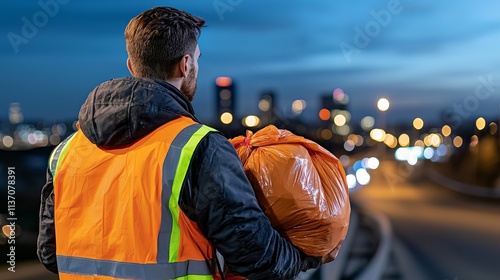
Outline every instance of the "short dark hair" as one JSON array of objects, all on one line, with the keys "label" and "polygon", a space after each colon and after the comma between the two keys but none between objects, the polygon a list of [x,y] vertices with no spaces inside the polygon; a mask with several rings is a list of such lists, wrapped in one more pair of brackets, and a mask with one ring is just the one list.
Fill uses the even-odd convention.
[{"label": "short dark hair", "polygon": [[194,16],[184,11],[169,7],[156,7],[142,13],[131,20],[127,26],[125,32],[126,48],[133,67],[134,74],[139,77],[164,80],[172,77],[174,68],[180,61],[183,56],[188,53],[192,58],[196,49],[197,41],[205,22],[203,18]]}]

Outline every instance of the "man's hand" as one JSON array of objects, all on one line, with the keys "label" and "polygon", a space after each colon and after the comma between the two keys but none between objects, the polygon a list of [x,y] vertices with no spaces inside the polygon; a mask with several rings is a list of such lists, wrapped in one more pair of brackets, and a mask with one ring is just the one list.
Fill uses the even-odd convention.
[{"label": "man's hand", "polygon": [[322,258],[322,264],[328,263],[334,260],[337,256],[344,240],[343,238],[334,249],[328,254]]}]

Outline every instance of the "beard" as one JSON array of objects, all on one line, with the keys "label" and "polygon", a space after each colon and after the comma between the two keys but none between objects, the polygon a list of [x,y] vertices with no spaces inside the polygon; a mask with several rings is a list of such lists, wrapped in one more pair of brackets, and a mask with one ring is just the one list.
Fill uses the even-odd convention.
[{"label": "beard", "polygon": [[187,78],[185,79],[181,85],[180,91],[187,97],[190,102],[193,101],[194,97],[197,87],[197,79],[195,76],[194,66],[193,64],[190,68]]}]

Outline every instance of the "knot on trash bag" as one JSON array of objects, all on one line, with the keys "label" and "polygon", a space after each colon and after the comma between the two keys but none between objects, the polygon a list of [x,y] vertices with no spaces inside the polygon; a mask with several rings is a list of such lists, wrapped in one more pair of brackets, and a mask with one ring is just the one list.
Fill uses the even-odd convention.
[{"label": "knot on trash bag", "polygon": [[250,143],[251,139],[251,135],[247,135],[244,139],[244,145],[248,147],[248,148],[252,148],[252,145]]}]

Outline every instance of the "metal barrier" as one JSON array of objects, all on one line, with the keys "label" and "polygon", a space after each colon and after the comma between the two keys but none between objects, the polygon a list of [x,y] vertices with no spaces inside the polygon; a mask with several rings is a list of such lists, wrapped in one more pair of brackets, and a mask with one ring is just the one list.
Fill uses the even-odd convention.
[{"label": "metal barrier", "polygon": [[[372,223],[376,232],[377,243],[376,250],[371,258],[359,273],[353,279],[360,280],[377,280],[382,278],[390,256],[392,239],[392,227],[389,219],[385,216],[379,213],[371,213],[359,210],[353,206],[352,211],[349,231],[344,242],[341,250],[335,261],[324,265],[320,267],[319,275],[321,280],[339,280],[343,278],[344,271],[349,261],[349,255],[355,241],[355,236],[359,227],[361,215]],[[304,278],[305,275],[301,275],[299,279],[315,279],[312,278],[315,271],[308,272],[308,278]]]},{"label": "metal barrier", "polygon": [[480,197],[491,198],[500,198],[500,189],[496,188],[491,188],[476,186],[456,181],[449,178],[441,174],[435,170],[428,168],[430,169],[426,170],[427,177],[437,184],[441,185],[453,190],[464,194],[469,195]]}]

